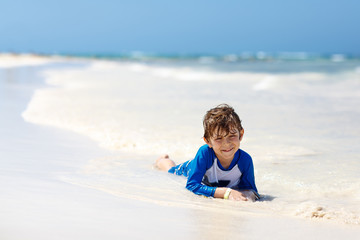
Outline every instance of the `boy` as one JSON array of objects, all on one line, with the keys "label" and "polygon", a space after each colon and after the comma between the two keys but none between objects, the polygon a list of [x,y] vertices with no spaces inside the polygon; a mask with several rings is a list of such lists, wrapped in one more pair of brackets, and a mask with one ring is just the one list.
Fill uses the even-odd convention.
[{"label": "boy", "polygon": [[254,201],[260,198],[255,184],[253,163],[250,155],[239,148],[244,132],[239,118],[232,107],[226,104],[222,104],[208,111],[204,117],[203,121],[204,131],[204,140],[206,144],[199,149],[194,159],[176,166],[167,154],[156,160],[156,165],[160,170],[164,170],[177,175],[183,175],[189,178],[187,180],[186,188],[196,194],[211,197],[245,201],[249,200]]}]

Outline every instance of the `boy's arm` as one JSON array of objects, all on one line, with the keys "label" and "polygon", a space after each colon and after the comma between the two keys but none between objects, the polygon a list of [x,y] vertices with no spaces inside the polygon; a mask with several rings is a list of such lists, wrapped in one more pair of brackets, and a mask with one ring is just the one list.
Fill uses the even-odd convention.
[{"label": "boy's arm", "polygon": [[195,157],[190,163],[189,166],[190,169],[186,186],[186,188],[194,193],[199,195],[203,195],[209,197],[213,197],[215,193],[216,189],[216,187],[212,187],[202,184],[202,181],[208,167],[211,166],[211,158],[214,157],[207,145],[204,145],[204,146],[200,148]]},{"label": "boy's arm", "polygon": [[258,193],[255,183],[254,169],[253,162],[251,156],[246,153],[247,152],[242,152],[239,166],[239,168],[242,174],[240,180],[240,182],[238,186],[240,190],[254,190],[257,195]]},{"label": "boy's arm", "polygon": [[[215,158],[215,154],[212,154],[211,150],[205,145],[200,148],[195,158],[191,161],[189,165],[190,169],[187,182],[186,188],[196,194],[201,195],[208,196],[206,197],[224,198],[225,193],[228,188],[224,187],[212,187],[202,184],[202,181],[207,169],[211,166],[212,162],[211,159]],[[238,200],[247,201],[248,199],[246,195],[243,192],[235,190],[230,191],[229,200]]]},{"label": "boy's arm", "polygon": [[[206,167],[201,160],[195,158],[190,164],[192,164],[187,183],[186,188],[196,194],[201,195],[208,196],[206,197],[224,198],[226,192],[228,188],[224,187],[210,187],[205,185],[201,183],[206,171]],[[246,196],[242,192],[234,190],[231,190],[229,197],[230,200],[239,200],[246,201],[248,200]]]},{"label": "boy's arm", "polygon": [[[239,191],[235,190],[232,189],[228,197],[229,197],[230,200],[243,201],[247,201],[248,199],[246,195]],[[226,192],[228,188],[224,187],[217,187],[214,196],[216,198],[224,198]]]}]

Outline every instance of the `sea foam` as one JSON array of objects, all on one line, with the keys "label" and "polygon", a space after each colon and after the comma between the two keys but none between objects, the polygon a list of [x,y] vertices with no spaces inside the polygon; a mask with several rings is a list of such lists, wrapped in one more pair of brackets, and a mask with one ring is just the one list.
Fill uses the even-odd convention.
[{"label": "sea foam", "polygon": [[[358,140],[360,136],[358,124],[360,113],[358,108],[359,98],[359,73],[356,69],[334,73],[318,72],[279,73],[243,71],[223,71],[187,66],[146,64],[137,62],[120,62],[90,59],[85,67],[49,68],[43,72],[43,77],[49,86],[36,91],[23,114],[25,121],[63,128],[88,136],[101,146],[126,155],[121,157],[113,157],[91,160],[78,174],[62,176],[64,181],[93,188],[116,195],[167,205],[220,210],[218,201],[214,202],[191,195],[183,187],[185,179],[161,174],[151,169],[154,157],[167,152],[177,162],[191,159],[202,144],[202,116],[210,108],[224,102],[231,104],[237,111],[243,121],[245,136],[240,147],[251,154],[254,160],[257,185],[265,200],[252,205],[236,205],[244,211],[256,212],[260,211],[318,219],[328,219],[359,225],[359,195],[358,173],[360,165]],[[231,212],[232,205],[227,209]]]}]

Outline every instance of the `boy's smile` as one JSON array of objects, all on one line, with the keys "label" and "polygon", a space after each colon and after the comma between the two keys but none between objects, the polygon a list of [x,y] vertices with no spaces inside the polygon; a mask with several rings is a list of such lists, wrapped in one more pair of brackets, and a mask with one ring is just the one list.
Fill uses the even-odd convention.
[{"label": "boy's smile", "polygon": [[240,146],[240,142],[244,133],[244,132],[243,128],[239,133],[239,129],[232,129],[227,135],[224,133],[220,133],[220,135],[211,136],[210,141],[205,140],[209,147],[213,149],[217,157],[221,164],[224,168],[228,168],[230,165],[233,159],[235,154],[239,148]]}]

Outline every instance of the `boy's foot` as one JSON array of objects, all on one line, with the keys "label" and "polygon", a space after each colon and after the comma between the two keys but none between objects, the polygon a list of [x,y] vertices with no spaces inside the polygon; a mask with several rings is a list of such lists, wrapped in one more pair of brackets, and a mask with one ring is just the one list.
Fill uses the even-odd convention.
[{"label": "boy's foot", "polygon": [[155,165],[158,169],[159,169],[163,171],[168,171],[170,168],[175,166],[174,160],[173,162],[169,157],[170,156],[166,154],[161,156],[156,160]]}]

